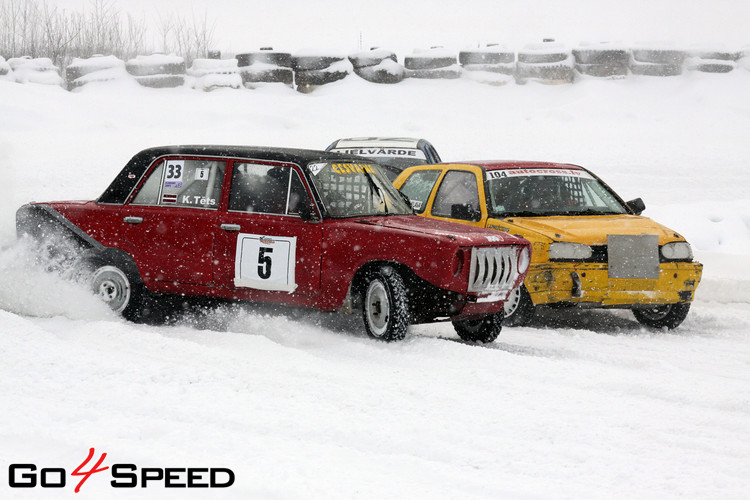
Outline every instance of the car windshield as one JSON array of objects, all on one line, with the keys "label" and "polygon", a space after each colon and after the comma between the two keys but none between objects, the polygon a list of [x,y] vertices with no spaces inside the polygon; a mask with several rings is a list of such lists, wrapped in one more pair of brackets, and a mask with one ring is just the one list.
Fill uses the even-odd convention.
[{"label": "car windshield", "polygon": [[491,212],[493,216],[501,217],[518,216],[535,216],[604,215],[628,213],[626,208],[612,192],[596,178],[584,170],[570,169],[552,169],[533,168],[529,169],[516,169],[487,171],[487,187]]},{"label": "car windshield", "polygon": [[348,217],[382,215],[400,215],[413,214],[412,208],[392,185],[380,167],[375,164],[367,163],[318,162],[309,164],[307,168],[329,216],[338,218],[343,217]]}]

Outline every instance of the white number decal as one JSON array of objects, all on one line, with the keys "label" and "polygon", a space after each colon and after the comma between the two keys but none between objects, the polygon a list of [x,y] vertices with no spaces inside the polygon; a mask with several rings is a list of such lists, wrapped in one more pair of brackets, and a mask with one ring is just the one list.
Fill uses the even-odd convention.
[{"label": "white number decal", "polygon": [[273,290],[293,292],[297,286],[295,279],[296,245],[296,237],[280,237],[240,233],[237,240],[234,284],[238,287],[246,287],[264,290]]},{"label": "white number decal", "polygon": [[166,175],[164,181],[164,188],[181,188],[183,184],[184,160],[168,160],[166,163]]},{"label": "white number decal", "polygon": [[195,169],[195,180],[208,180],[210,169],[209,167],[199,167]]}]

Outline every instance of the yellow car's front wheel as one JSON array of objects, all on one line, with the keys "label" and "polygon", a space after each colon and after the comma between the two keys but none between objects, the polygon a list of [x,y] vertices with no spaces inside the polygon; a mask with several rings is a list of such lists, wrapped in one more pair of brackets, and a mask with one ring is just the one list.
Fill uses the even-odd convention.
[{"label": "yellow car's front wheel", "polygon": [[529,323],[535,314],[535,307],[525,286],[521,285],[511,291],[504,305],[504,325],[509,326],[523,326]]},{"label": "yellow car's front wheel", "polygon": [[633,313],[637,321],[646,326],[653,328],[664,328],[673,329],[680,325],[686,317],[690,308],[690,303],[679,303],[677,304],[671,304],[655,305],[651,307],[633,309]]}]

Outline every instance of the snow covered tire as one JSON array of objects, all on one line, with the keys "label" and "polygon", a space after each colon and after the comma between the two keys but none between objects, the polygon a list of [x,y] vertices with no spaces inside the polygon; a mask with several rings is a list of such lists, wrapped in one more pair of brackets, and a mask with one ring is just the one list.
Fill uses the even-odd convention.
[{"label": "snow covered tire", "polygon": [[527,290],[524,284],[511,291],[504,305],[504,324],[508,326],[525,326],[532,320],[535,313],[535,307]]},{"label": "snow covered tire", "polygon": [[461,339],[468,342],[476,342],[489,343],[495,341],[501,332],[502,328],[504,315],[502,311],[476,320],[453,321],[454,329]]},{"label": "snow covered tire", "polygon": [[458,61],[462,66],[473,65],[485,65],[508,64],[515,63],[515,53],[507,51],[496,51],[486,50],[467,50],[459,52],[458,57]]},{"label": "snow covered tire", "polygon": [[673,329],[680,325],[686,318],[690,308],[690,303],[679,303],[675,304],[668,304],[656,305],[652,307],[643,309],[641,308],[633,309],[632,311],[637,321],[647,327],[660,329],[665,327],[669,329]]},{"label": "snow covered tire", "polygon": [[270,51],[271,50],[261,50],[261,51],[239,54],[235,56],[238,62],[238,67],[243,67],[250,66],[255,63],[263,63],[288,68],[292,68],[292,57],[290,53]]},{"label": "snow covered tire", "polygon": [[404,60],[404,65],[406,69],[419,71],[424,70],[434,70],[447,68],[458,63],[455,57],[431,57],[407,56]]},{"label": "snow covered tire", "polygon": [[369,336],[383,341],[395,341],[402,340],[406,335],[409,323],[409,310],[407,292],[403,279],[392,266],[384,266],[369,275],[362,292],[362,311],[365,328]]},{"label": "snow covered tire", "polygon": [[117,265],[106,264],[97,266],[92,275],[91,283],[92,291],[116,313],[121,314],[126,320],[137,320],[142,313],[141,308],[145,290],[139,279],[134,279],[128,272]]}]

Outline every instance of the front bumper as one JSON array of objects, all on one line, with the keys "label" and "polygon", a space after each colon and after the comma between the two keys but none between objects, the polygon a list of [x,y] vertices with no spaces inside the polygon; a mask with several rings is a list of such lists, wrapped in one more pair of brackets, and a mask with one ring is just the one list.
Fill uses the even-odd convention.
[{"label": "front bumper", "polygon": [[655,279],[613,279],[609,277],[607,264],[599,263],[565,263],[532,264],[524,283],[535,305],[562,303],[593,307],[636,307],[640,305],[681,303],[691,302],[702,275],[703,264],[695,262],[683,262],[661,263],[659,267],[659,277]]}]

